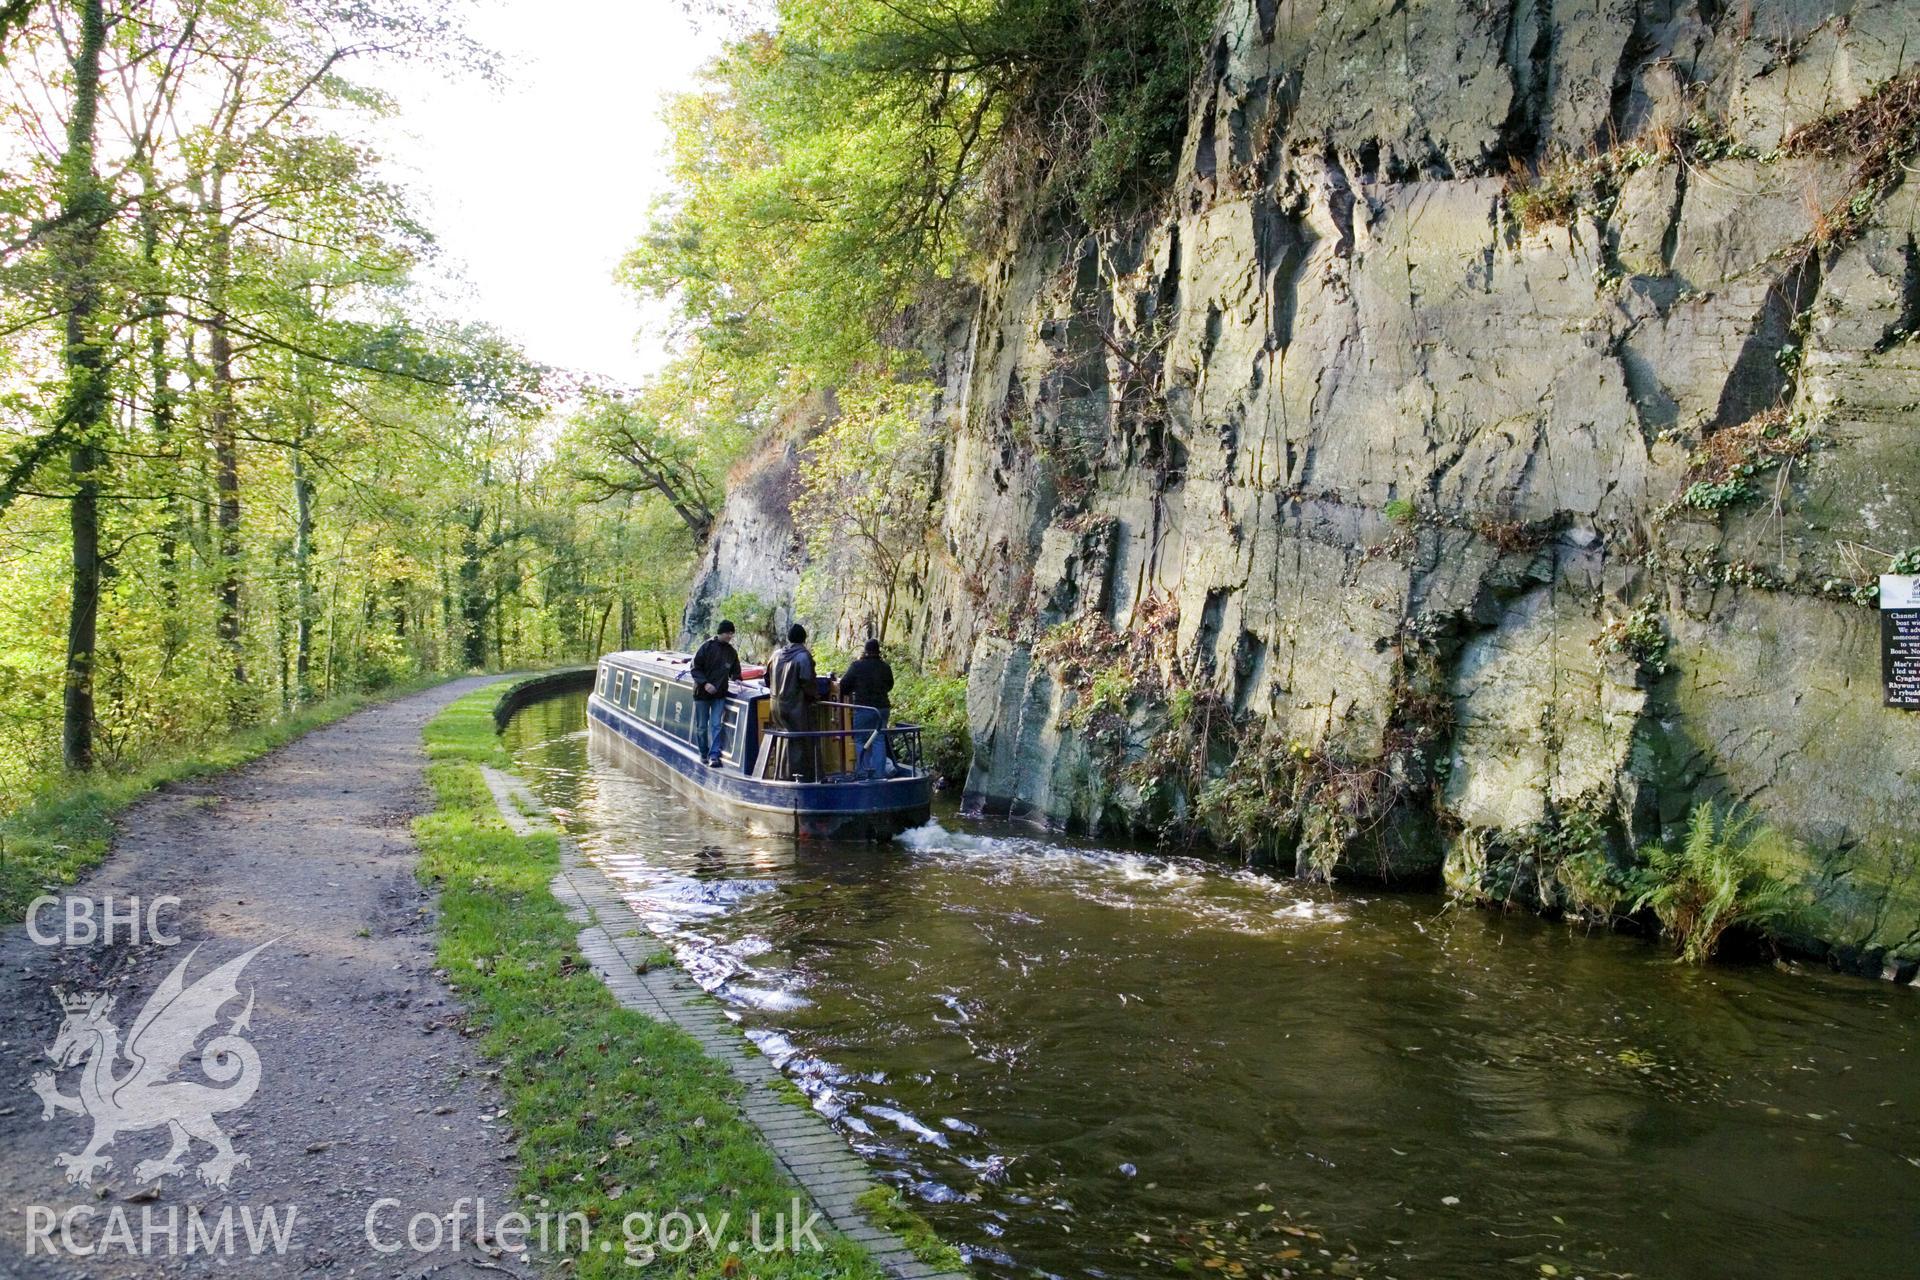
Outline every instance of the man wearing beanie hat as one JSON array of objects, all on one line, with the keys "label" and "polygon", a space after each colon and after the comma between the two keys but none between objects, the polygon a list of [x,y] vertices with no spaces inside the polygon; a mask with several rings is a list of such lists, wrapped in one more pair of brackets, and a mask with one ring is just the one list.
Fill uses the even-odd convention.
[{"label": "man wearing beanie hat", "polygon": [[694,744],[707,765],[717,768],[721,762],[722,740],[726,699],[731,682],[740,680],[742,673],[741,663],[732,642],[735,631],[733,622],[723,619],[718,625],[714,637],[705,642],[695,654],[690,670],[694,685],[695,710],[694,721]]}]

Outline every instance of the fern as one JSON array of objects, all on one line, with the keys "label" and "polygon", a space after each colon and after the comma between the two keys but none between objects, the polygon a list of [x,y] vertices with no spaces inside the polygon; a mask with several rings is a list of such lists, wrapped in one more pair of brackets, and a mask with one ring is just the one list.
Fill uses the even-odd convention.
[{"label": "fern", "polygon": [[1645,864],[1636,877],[1639,892],[1633,910],[1651,907],[1684,962],[1699,964],[1713,957],[1727,931],[1736,927],[1771,933],[1790,923],[1798,912],[1793,889],[1773,876],[1763,852],[1780,838],[1749,815],[1721,814],[1711,802],[1701,802],[1690,814],[1685,837],[1677,849],[1658,843],[1641,848]]}]

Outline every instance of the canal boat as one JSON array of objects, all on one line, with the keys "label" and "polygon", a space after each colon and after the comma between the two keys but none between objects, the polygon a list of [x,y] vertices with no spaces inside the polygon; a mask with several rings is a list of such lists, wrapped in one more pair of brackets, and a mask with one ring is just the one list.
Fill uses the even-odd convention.
[{"label": "canal boat", "polygon": [[770,725],[771,698],[762,667],[743,668],[746,679],[731,684],[725,700],[720,765],[708,766],[694,743],[694,691],[689,654],[665,651],[624,651],[606,654],[598,663],[588,708],[589,738],[624,766],[664,779],[713,815],[762,831],[811,838],[885,839],[930,820],[933,778],[922,762],[920,728],[909,723],[882,730],[886,751],[885,776],[864,776],[855,768],[868,733],[854,730],[851,705],[831,700],[832,682],[823,677],[813,726],[802,730]]}]

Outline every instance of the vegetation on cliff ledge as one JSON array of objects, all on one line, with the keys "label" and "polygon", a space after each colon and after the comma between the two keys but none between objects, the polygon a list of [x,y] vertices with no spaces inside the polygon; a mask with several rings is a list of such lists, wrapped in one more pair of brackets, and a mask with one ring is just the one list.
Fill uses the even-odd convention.
[{"label": "vegetation on cliff ledge", "polygon": [[942,282],[960,279],[990,240],[1072,211],[1089,220],[1138,200],[1171,174],[1216,0],[781,0],[771,27],[742,35],[669,110],[676,191],[655,213],[624,271],[632,288],[675,305],[693,348],[712,361],[711,374],[790,392],[794,381],[829,387],[883,358],[903,311]]}]

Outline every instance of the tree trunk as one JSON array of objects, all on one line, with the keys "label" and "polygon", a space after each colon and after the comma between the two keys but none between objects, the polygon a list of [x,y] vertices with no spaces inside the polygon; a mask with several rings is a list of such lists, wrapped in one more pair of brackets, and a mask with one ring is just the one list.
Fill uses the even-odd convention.
[{"label": "tree trunk", "polygon": [[327,645],[324,668],[324,696],[331,697],[335,691],[335,678],[337,666],[338,600],[340,585],[340,575],[336,572],[332,576],[327,614]]},{"label": "tree trunk", "polygon": [[609,619],[613,606],[613,601],[609,600],[602,611],[591,648],[594,652],[586,655],[591,658],[597,658],[602,646]]},{"label": "tree trunk", "polygon": [[233,357],[226,302],[231,264],[231,233],[219,215],[221,179],[216,175],[213,205],[215,217],[208,288],[210,397],[208,418],[215,463],[217,550],[222,572],[216,633],[229,654],[234,684],[244,686],[247,680],[242,647],[240,557],[241,502],[239,484]]},{"label": "tree trunk", "polygon": [[454,646],[454,596],[446,559],[444,539],[436,539],[436,558],[438,562],[440,597],[441,647],[436,650],[434,667],[440,668],[444,661],[450,661]]},{"label": "tree trunk", "polygon": [[[494,661],[496,669],[504,669],[505,621],[505,604],[507,593],[504,573],[495,573],[492,607]],[[504,546],[503,523],[503,513],[500,507],[495,508],[490,548],[497,552]],[[516,574],[518,566],[514,565]]]},{"label": "tree trunk", "polygon": [[492,604],[494,663],[496,669],[504,669],[505,625],[504,591],[497,586]]},{"label": "tree trunk", "polygon": [[470,669],[481,669],[486,665],[487,631],[489,598],[484,585],[480,530],[484,520],[484,508],[476,503],[462,532],[461,559],[459,570],[461,613],[464,629],[462,640],[463,665]]},{"label": "tree trunk", "polygon": [[[166,317],[168,298],[159,257],[159,219],[155,204],[160,194],[149,156],[141,156],[139,163],[142,192],[140,215],[142,258],[150,294],[146,311],[146,327],[151,427],[155,456],[166,459],[175,448],[176,394],[171,384],[171,366],[168,358]],[[163,521],[156,546],[163,615],[161,626],[161,676],[171,676],[177,655],[185,643],[185,629],[179,611],[178,550],[185,526],[181,503],[171,480],[162,501]]]},{"label": "tree trunk", "polygon": [[290,450],[295,510],[293,553],[295,576],[294,632],[294,689],[296,702],[302,704],[311,700],[310,672],[313,616],[313,586],[311,562],[312,528],[312,486],[306,470],[304,444],[306,433],[304,427]]},{"label": "tree trunk", "polygon": [[74,484],[70,513],[72,583],[63,700],[62,750],[67,768],[88,769],[94,762],[94,676],[100,585],[99,472],[106,459],[100,442],[109,411],[105,353],[97,317],[100,304],[97,262],[106,198],[95,170],[95,143],[101,59],[106,27],[102,0],[81,0],[79,37],[73,58],[74,94],[63,167],[63,214],[70,228],[65,296],[64,391],[57,429],[73,440],[69,458]]},{"label": "tree trunk", "polygon": [[284,572],[285,558],[283,553],[277,553],[273,592],[275,649],[282,714],[291,713],[297,704],[293,677],[291,669],[292,653],[291,621],[292,617],[288,586]]},{"label": "tree trunk", "polygon": [[63,708],[63,758],[68,769],[85,770],[93,764],[93,735],[95,712],[93,685],[100,589],[98,486],[97,474],[102,454],[95,444],[77,444],[70,453],[75,489],[70,505],[71,557],[72,581]]}]

